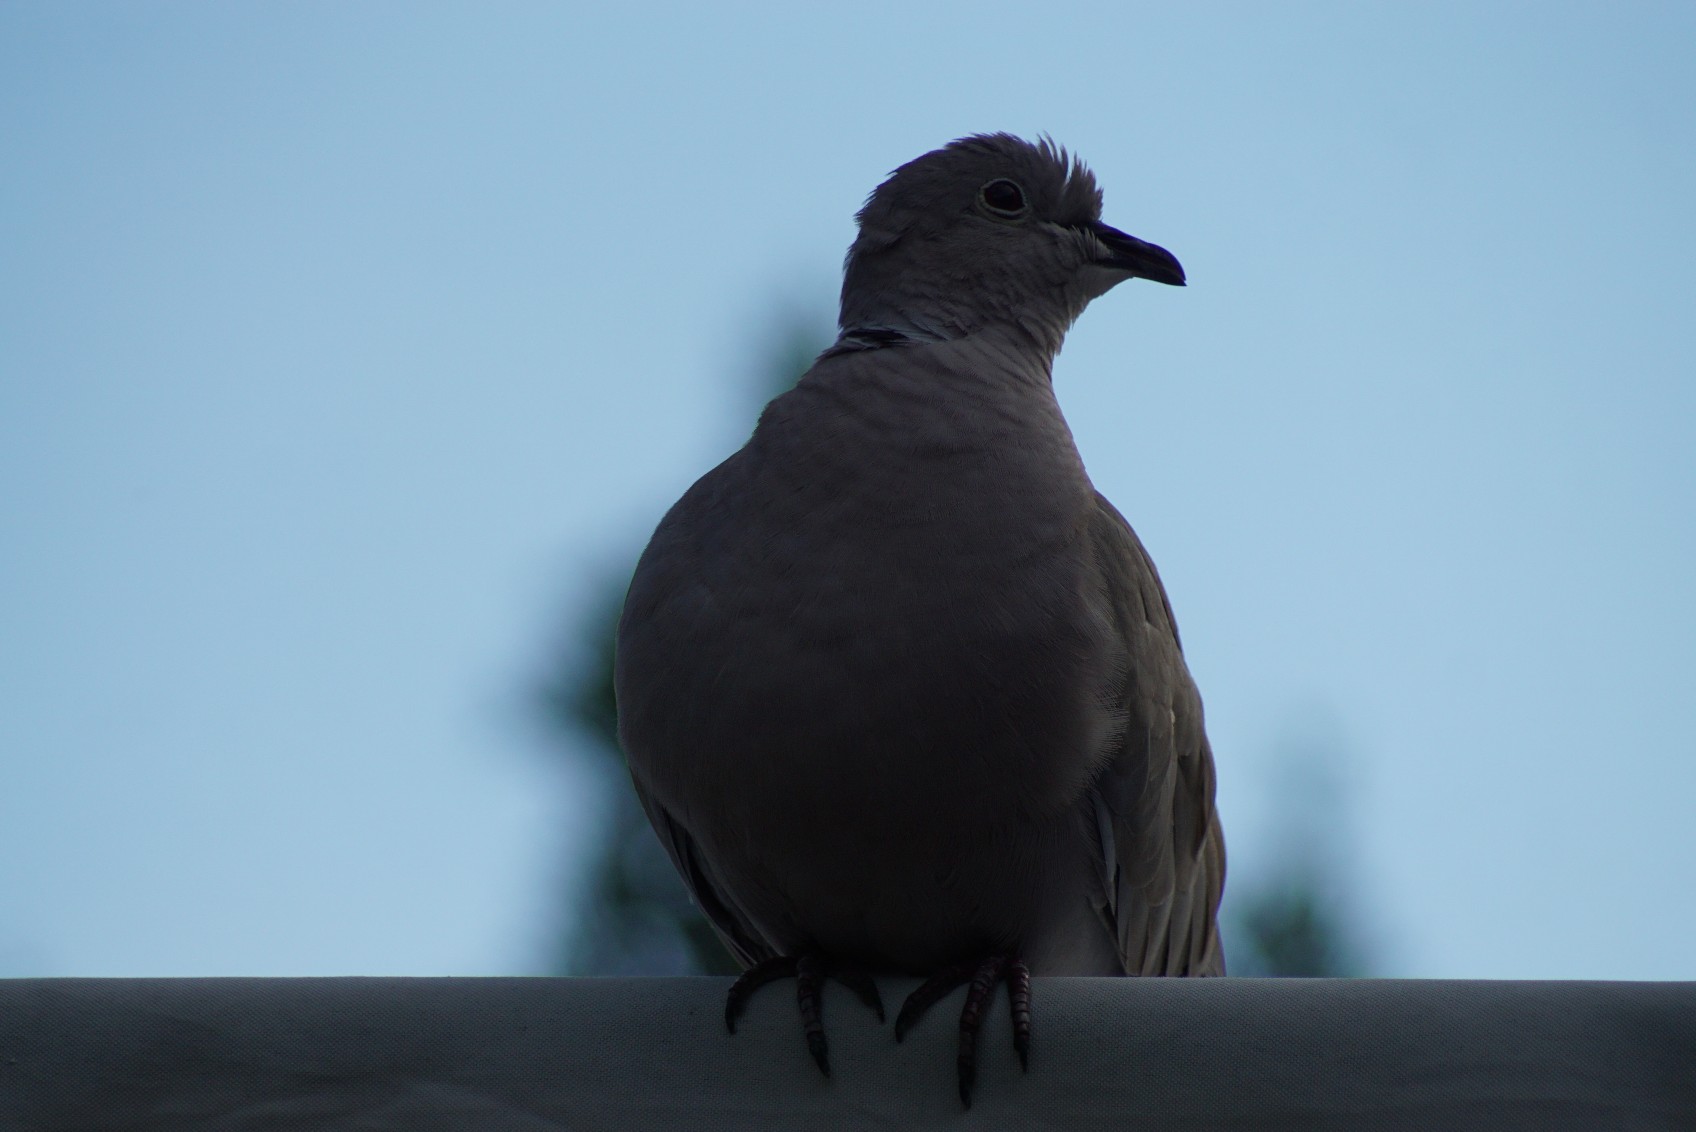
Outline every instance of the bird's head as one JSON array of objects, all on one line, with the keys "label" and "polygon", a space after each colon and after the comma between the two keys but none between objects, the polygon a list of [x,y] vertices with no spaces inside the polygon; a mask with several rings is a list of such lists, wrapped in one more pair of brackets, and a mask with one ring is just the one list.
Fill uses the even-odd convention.
[{"label": "bird's head", "polygon": [[1138,277],[1183,286],[1184,270],[1170,252],[1101,223],[1102,196],[1091,171],[1049,140],[1034,144],[1004,133],[965,137],[901,166],[873,193],[858,215],[859,232],[845,263],[841,318],[843,329],[889,329],[922,338],[956,338],[996,323],[1019,325],[1053,350],[1088,302],[1123,280]]}]

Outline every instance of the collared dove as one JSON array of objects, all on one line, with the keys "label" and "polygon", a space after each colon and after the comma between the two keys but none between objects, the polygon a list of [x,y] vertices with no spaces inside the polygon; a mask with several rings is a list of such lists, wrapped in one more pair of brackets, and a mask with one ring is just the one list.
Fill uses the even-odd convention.
[{"label": "collared dove", "polygon": [[958,1067],[961,1098],[969,1105],[979,1020],[998,982],[1009,986],[1015,1045],[1023,1063],[1030,1043],[1030,975],[1210,975],[1225,969],[1216,920],[1226,866],[1202,711],[1161,582],[1132,528],[1092,486],[1051,388],[1051,365],[1067,330],[1091,300],[1130,277],[1181,286],[1185,274],[1171,253],[1100,223],[1101,195],[1090,172],[1058,147],[999,134],[965,137],[900,167],[867,200],[845,265],[839,336],[793,389],[770,402],[748,444],[700,479],[662,519],[634,574],[619,629],[615,666],[620,735],[646,812],[697,902],[746,971],[728,996],[729,1025],[760,984],[795,975],[809,1049],[829,1074],[819,997],[826,977],[847,984],[883,1017],[872,974],[927,975],[897,1018],[898,1039],[936,1000],[966,982]]}]

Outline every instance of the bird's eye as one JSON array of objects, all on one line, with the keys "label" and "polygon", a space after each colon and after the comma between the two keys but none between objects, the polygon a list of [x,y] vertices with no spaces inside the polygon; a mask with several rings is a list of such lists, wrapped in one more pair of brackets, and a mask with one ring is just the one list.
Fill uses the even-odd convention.
[{"label": "bird's eye", "polygon": [[1027,207],[1025,195],[1021,188],[1014,182],[1006,179],[997,179],[986,184],[980,191],[980,196],[984,205],[995,214],[1005,217],[1015,217],[1023,213]]}]

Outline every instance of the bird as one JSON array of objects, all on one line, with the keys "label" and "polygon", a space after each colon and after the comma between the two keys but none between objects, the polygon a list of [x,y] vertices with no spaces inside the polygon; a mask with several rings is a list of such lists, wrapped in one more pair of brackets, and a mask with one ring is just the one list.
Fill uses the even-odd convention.
[{"label": "bird", "polygon": [[919,976],[895,1023],[898,1041],[953,989],[967,985],[956,1058],[960,1100],[970,1107],[980,1026],[999,985],[1008,989],[1015,1051],[1028,1069],[1032,975],[1220,976],[1225,968],[1217,917],[1226,872],[1212,755],[1171,607],[1153,563],[1131,526],[1093,485],[1053,391],[1053,363],[1068,330],[1092,300],[1133,277],[1182,287],[1186,273],[1171,252],[1102,223],[1102,194],[1090,169],[1056,143],[999,133],[965,136],[896,168],[866,200],[844,265],[838,336],[792,389],[768,403],[746,445],[700,478],[664,515],[634,570],[617,631],[614,672],[619,734],[642,806],[695,901],[744,970],[726,997],[730,1030],[757,988],[793,976],[807,1045],[821,1072],[830,1073],[820,1000],[827,980],[847,986],[883,1021],[877,976]]}]

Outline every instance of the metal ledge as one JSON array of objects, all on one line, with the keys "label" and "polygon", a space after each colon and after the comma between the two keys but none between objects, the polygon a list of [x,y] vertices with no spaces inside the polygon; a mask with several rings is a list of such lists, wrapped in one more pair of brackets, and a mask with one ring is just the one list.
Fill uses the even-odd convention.
[{"label": "metal ledge", "polygon": [[[561,1129],[1086,1128],[1136,1129],[1652,1129],[1696,1127],[1696,983],[1289,980],[1037,979],[1031,1071],[1021,1075],[1011,1050],[1004,995],[985,1024],[975,1105],[963,1113],[952,1080],[959,991],[899,1045],[846,990],[831,984],[824,1000],[834,1076],[823,1079],[804,1051],[790,983],[760,991],[734,1037],[722,1024],[725,979],[61,979],[0,981],[0,1127],[34,1132],[377,1129],[554,1132]],[[912,982],[882,984],[891,1013]]]}]

